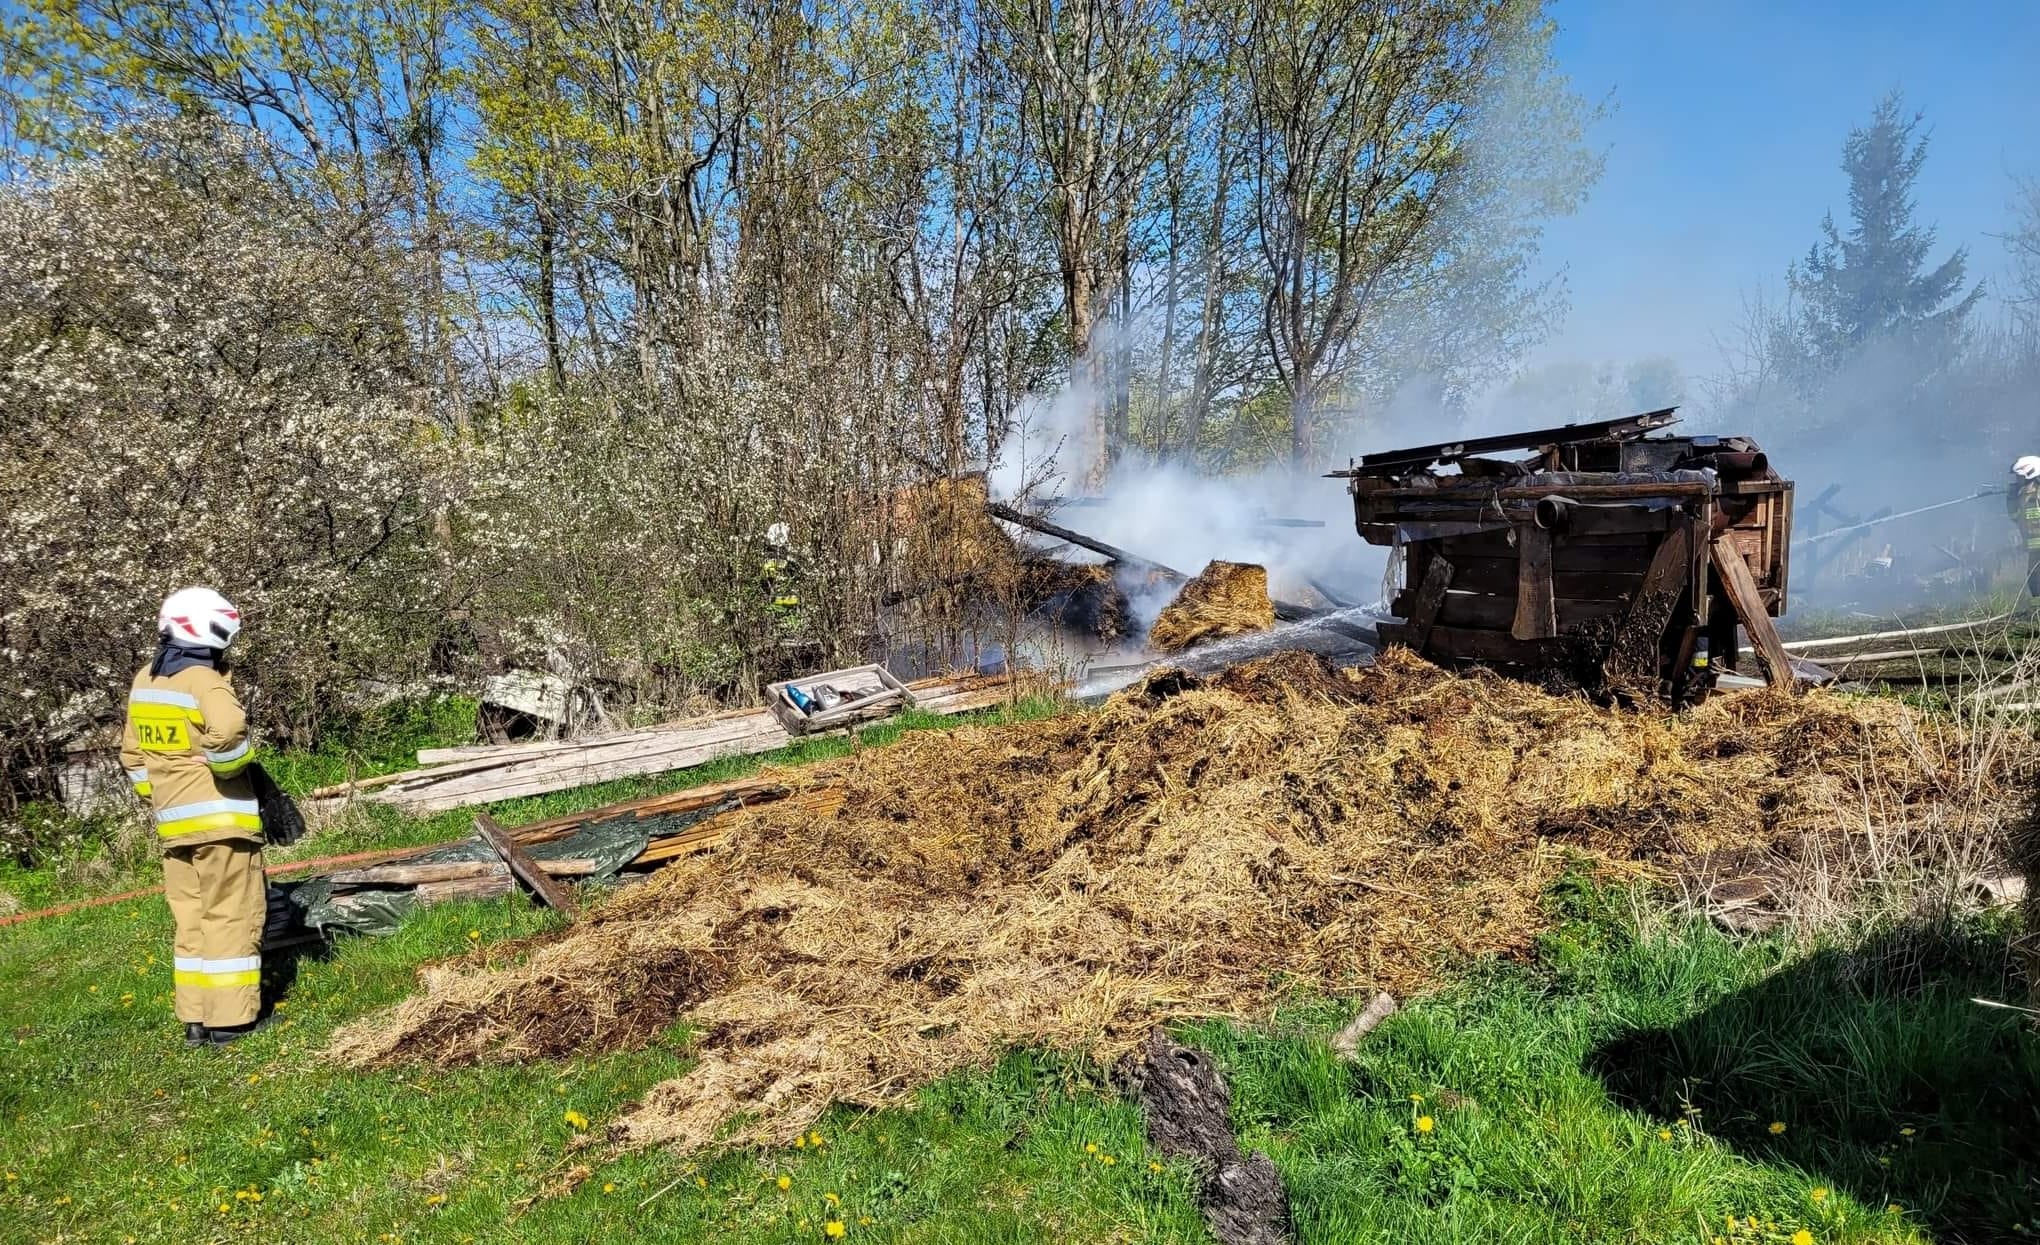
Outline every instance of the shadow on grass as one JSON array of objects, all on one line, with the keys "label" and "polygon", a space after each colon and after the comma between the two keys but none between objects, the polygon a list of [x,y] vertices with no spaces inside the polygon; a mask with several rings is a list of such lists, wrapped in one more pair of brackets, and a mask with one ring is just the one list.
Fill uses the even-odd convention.
[{"label": "shadow on grass", "polygon": [[1683,1118],[1755,1159],[1794,1166],[1873,1207],[1898,1205],[1942,1242],[2020,1239],[2040,1228],[2040,1043],[2019,1014],[1976,1005],[1972,996],[2024,1002],[2015,985],[2004,937],[1988,932],[1907,927],[1850,950],[1821,952],[1805,958],[1669,1027],[1634,1031],[1595,1049],[1588,1062],[1618,1101],[1669,1123]]}]

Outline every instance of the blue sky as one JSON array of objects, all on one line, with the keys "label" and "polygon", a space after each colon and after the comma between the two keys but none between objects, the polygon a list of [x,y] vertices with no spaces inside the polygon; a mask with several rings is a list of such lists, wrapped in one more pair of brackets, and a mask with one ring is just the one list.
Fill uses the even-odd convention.
[{"label": "blue sky", "polygon": [[1782,293],[1784,268],[1814,241],[1823,211],[1847,216],[1839,149],[1850,127],[1863,123],[1880,94],[1897,87],[1932,132],[1929,160],[1915,191],[1921,219],[1939,225],[1940,253],[1967,243],[1973,276],[1990,276],[2004,269],[2003,245],[1990,235],[2007,226],[2011,173],[2040,176],[2040,0],[1936,4],[1875,0],[1854,4],[1679,0],[1558,0],[1556,55],[1577,90],[1591,100],[1611,96],[1612,111],[1589,136],[1606,157],[1606,171],[1580,212],[1548,230],[1543,260],[1566,274],[1572,308],[1555,337],[1536,352],[1533,363],[1565,359],[1618,362],[1656,353],[1673,357],[1694,377],[1719,370],[1714,338],[1738,316],[1743,294],[1763,285]]}]

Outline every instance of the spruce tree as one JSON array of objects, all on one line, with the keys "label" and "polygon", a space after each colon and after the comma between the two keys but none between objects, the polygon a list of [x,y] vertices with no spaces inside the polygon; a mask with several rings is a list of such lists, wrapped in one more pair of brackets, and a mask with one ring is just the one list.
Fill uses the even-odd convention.
[{"label": "spruce tree", "polygon": [[1920,363],[1945,362],[1955,350],[1968,315],[1983,293],[1980,284],[1965,291],[1966,248],[1958,248],[1935,268],[1926,268],[1937,230],[1916,221],[1912,188],[1928,154],[1927,138],[1916,134],[1922,116],[1904,114],[1902,97],[1896,91],[1879,102],[1868,125],[1852,131],[1844,145],[1842,167],[1849,181],[1849,230],[1840,231],[1831,213],[1822,220],[1822,237],[1788,278],[1801,303],[1801,344],[1810,372],[1826,376],[1872,349],[1887,348],[1904,352]]}]

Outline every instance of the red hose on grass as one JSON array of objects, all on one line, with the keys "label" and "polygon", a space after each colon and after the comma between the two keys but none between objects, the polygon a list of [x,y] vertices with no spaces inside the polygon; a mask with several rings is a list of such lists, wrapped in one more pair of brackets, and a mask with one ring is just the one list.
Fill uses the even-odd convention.
[{"label": "red hose on grass", "polygon": [[[426,849],[414,847],[355,853],[281,863],[265,867],[265,874],[273,877],[301,871],[341,865],[378,862],[416,853]],[[15,925],[42,918],[67,914],[82,910],[160,894],[163,887],[156,886],[113,895],[78,900],[30,912],[0,917],[0,927]]]}]

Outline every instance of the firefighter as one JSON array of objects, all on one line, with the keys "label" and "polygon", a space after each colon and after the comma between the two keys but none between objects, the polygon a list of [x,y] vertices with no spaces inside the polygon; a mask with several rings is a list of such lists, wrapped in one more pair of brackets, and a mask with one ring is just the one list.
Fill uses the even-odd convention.
[{"label": "firefighter", "polygon": [[263,825],[248,769],[254,752],[243,709],[222,666],[225,652],[241,628],[239,611],[214,589],[193,586],[171,594],[158,612],[158,651],[132,681],[121,758],[136,792],[149,804],[164,863],[165,891],[175,924],[173,975],[175,1008],[189,1045],[226,1044],[254,1029],[260,1012],[260,949],[266,894],[261,850]]},{"label": "firefighter", "polygon": [[765,533],[764,554],[760,561],[761,583],[772,617],[789,622],[797,613],[801,603],[796,584],[798,571],[790,549],[790,529],[785,522],[773,522]]},{"label": "firefighter", "polygon": [[2040,455],[2029,455],[2018,458],[2012,467],[2013,481],[2008,491],[2008,510],[2021,528],[2028,557],[2027,589],[2029,597],[2040,598]]}]

